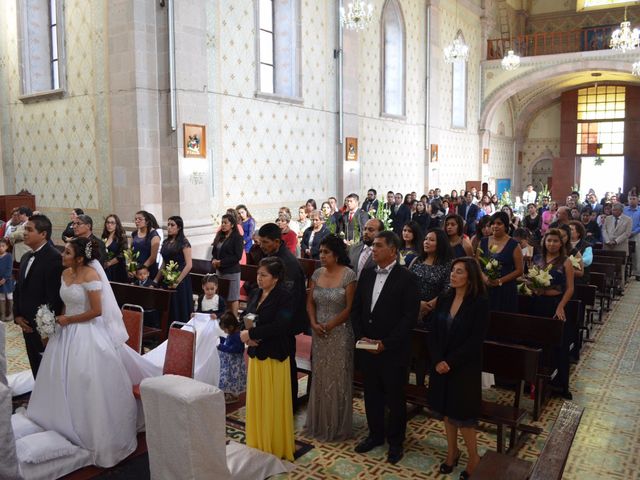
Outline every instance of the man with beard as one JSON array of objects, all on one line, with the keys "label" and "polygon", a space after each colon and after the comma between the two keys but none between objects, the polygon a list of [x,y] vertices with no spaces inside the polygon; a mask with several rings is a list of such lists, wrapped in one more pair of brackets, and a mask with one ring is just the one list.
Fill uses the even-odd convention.
[{"label": "man with beard", "polygon": [[384,230],[384,224],[378,219],[371,219],[366,222],[361,238],[361,241],[351,246],[349,250],[349,255],[351,266],[358,279],[364,269],[375,267],[375,262],[373,261],[371,248],[376,235]]}]

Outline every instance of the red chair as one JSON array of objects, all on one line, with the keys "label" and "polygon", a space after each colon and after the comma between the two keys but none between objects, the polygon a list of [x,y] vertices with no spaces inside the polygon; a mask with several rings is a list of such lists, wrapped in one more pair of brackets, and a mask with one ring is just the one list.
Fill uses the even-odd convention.
[{"label": "red chair", "polygon": [[142,307],[138,305],[128,304],[124,304],[121,309],[122,313],[123,321],[129,337],[126,343],[127,345],[141,355],[142,351],[143,325],[144,311]]},{"label": "red chair", "polygon": [[[196,332],[194,326],[179,322],[174,322],[170,325],[164,364],[163,367],[163,375],[172,374],[193,378],[194,372],[196,345]],[[133,385],[133,393],[136,398],[140,398],[140,385]],[[172,328],[178,326],[183,328]]]}]

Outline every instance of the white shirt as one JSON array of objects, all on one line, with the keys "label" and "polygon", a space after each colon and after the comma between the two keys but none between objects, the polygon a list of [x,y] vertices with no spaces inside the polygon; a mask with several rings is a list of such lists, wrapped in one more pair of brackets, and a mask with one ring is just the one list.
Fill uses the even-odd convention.
[{"label": "white shirt", "polygon": [[213,311],[217,311],[219,308],[219,297],[216,293],[211,299],[207,299],[206,297],[203,297],[201,304],[203,312]]},{"label": "white shirt", "polygon": [[525,206],[531,203],[536,203],[537,194],[533,189],[531,192],[527,191],[523,192],[522,199],[522,201]]},{"label": "white shirt", "polygon": [[371,312],[374,309],[381,292],[388,278],[391,271],[395,266],[397,262],[395,260],[384,269],[389,273],[380,273],[380,267],[376,267],[376,279],[374,285],[372,294],[371,307]]},{"label": "white shirt", "polygon": [[[35,255],[28,260],[28,263],[25,270],[25,277],[27,277],[33,263],[35,259]],[[43,248],[46,243],[45,241],[36,251],[35,249],[34,254],[38,252]]]}]

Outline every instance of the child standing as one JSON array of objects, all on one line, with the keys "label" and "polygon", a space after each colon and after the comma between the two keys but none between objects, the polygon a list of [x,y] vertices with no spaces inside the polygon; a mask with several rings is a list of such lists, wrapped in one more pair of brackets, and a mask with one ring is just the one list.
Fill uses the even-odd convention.
[{"label": "child standing", "polygon": [[235,403],[238,399],[238,395],[246,390],[246,369],[244,359],[244,345],[240,339],[240,326],[238,321],[234,314],[230,312],[225,312],[220,318],[219,323],[220,327],[227,335],[226,339],[221,339],[220,343],[218,347],[220,359],[220,375],[219,388],[224,391],[226,403]]},{"label": "child standing", "polygon": [[9,253],[7,253],[9,246],[8,240],[4,238],[0,238],[0,321],[8,322],[12,321],[12,313],[13,295],[14,283],[12,275],[13,262],[12,257]]},{"label": "child standing", "polygon": [[225,310],[225,304],[224,299],[217,294],[218,286],[218,280],[216,275],[210,274],[204,276],[202,281],[203,295],[199,296],[196,312],[203,313],[211,313],[211,319],[216,319],[220,317]]},{"label": "child standing", "polygon": [[152,283],[150,276],[149,268],[143,264],[139,265],[135,272],[135,279],[133,282],[136,286],[150,287]]}]

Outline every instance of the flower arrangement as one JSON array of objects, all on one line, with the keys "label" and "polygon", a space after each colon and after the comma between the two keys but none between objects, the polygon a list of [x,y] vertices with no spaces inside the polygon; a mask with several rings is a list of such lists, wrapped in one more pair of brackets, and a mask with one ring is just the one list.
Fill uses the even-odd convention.
[{"label": "flower arrangement", "polygon": [[[115,255],[111,250],[107,249],[107,259],[104,261],[108,261],[107,262],[115,258]],[[108,240],[108,238],[102,238],[102,241],[105,245],[106,247]]]},{"label": "flower arrangement", "polygon": [[534,294],[534,290],[544,289],[551,286],[552,276],[550,272],[552,265],[549,265],[544,269],[538,266],[534,265],[529,268],[529,270],[524,282],[518,285],[518,292],[525,295],[530,296]]},{"label": "flower arrangement", "polygon": [[391,230],[392,228],[391,208],[384,203],[384,197],[379,200],[379,206],[376,211],[370,210],[369,214],[371,218],[375,218],[381,221],[384,226],[384,230]]},{"label": "flower arrangement", "polygon": [[171,288],[175,288],[177,285],[177,281],[181,273],[179,268],[179,264],[171,259],[164,267],[161,272],[163,277],[164,283]]},{"label": "flower arrangement", "polygon": [[41,337],[45,338],[49,337],[55,333],[56,325],[56,321],[54,313],[51,310],[48,305],[44,304],[39,306],[35,317],[36,325],[37,330]]},{"label": "flower arrangement", "polygon": [[137,260],[139,256],[139,252],[135,251],[131,248],[124,250],[123,254],[125,259],[126,267],[127,271],[133,273],[137,270],[138,266]]},{"label": "flower arrangement", "polygon": [[488,255],[480,248],[477,249],[478,259],[482,266],[488,278],[492,280],[495,280],[501,277],[501,264],[493,255],[497,254],[498,247],[495,245],[489,247],[489,253]]},{"label": "flower arrangement", "polygon": [[568,257],[575,271],[576,270],[581,271],[582,269],[581,261],[573,255],[572,255]]}]

